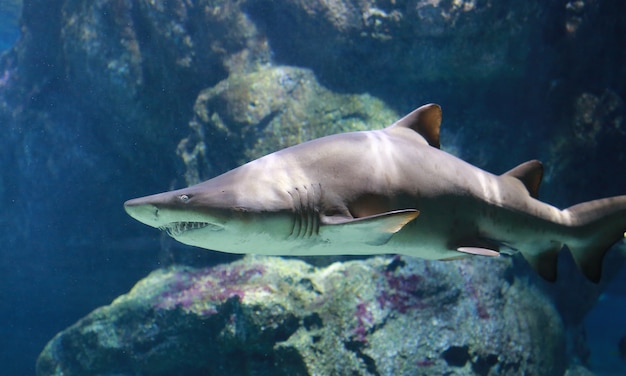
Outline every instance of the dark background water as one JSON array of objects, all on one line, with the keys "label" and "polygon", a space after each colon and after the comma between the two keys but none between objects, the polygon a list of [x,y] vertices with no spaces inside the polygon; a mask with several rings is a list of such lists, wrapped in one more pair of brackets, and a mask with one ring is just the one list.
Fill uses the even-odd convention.
[{"label": "dark background water", "polygon": [[21,1],[3,1],[0,5],[0,51],[8,50],[15,42],[18,38],[20,34],[19,32],[18,19],[21,8]]},{"label": "dark background water", "polygon": [[[100,244],[81,244],[79,239],[81,232],[102,226],[97,220],[84,222],[80,227],[72,223],[73,229],[67,229],[63,213],[38,210],[38,202],[59,199],[60,191],[43,179],[38,186],[21,187],[14,181],[8,181],[21,169],[29,169],[29,160],[19,165],[1,164],[0,185],[13,192],[11,204],[27,196],[34,201],[24,207],[32,221],[20,224],[31,241],[26,244],[12,242],[13,235],[6,233],[1,236],[3,248],[0,255],[0,375],[33,375],[38,354],[55,333],[72,324],[95,308],[109,302],[132,287],[134,283],[158,265],[158,255],[153,252],[145,253],[146,249],[160,250],[159,235],[149,234],[145,238],[132,239],[123,245],[102,236]],[[0,53],[11,48],[20,36],[19,22],[21,10],[21,0],[9,1],[0,1]],[[118,216],[112,220],[127,226],[130,221],[126,221],[121,204],[124,198],[121,193],[113,194],[110,205],[117,207]],[[75,173],[86,178],[90,170],[83,166],[77,167]],[[5,139],[1,147],[3,153],[7,153],[11,143]],[[120,264],[127,264],[120,273],[113,272]],[[69,239],[62,234],[75,233],[75,239]],[[84,192],[74,190],[77,200]],[[33,150],[32,153],[46,153],[46,150]],[[94,136],[81,136],[82,142]],[[85,211],[98,210],[87,205]],[[6,127],[8,123],[0,121],[0,127]],[[56,217],[54,221],[45,220],[51,216]],[[103,256],[91,257],[96,252]],[[8,208],[4,201],[2,211]],[[82,143],[81,148],[90,146]],[[4,79],[0,73],[0,83]],[[94,193],[102,195],[105,191]]]},{"label": "dark background water", "polygon": [[[114,127],[123,120],[98,114],[97,122],[90,118],[90,104],[85,104],[85,111],[77,112],[67,99],[82,94],[67,91],[62,77],[45,85],[36,83],[26,96],[32,98],[31,105],[44,107],[46,116],[31,119],[34,128],[13,130],[11,137],[1,140],[2,173],[0,180],[2,209],[16,214],[2,217],[0,224],[9,232],[1,237],[3,248],[0,252],[0,362],[3,375],[33,375],[35,358],[48,340],[96,307],[106,304],[129,289],[139,279],[172,257],[164,248],[178,247],[176,251],[192,258],[203,257],[162,237],[155,231],[135,223],[123,213],[122,202],[128,198],[170,189],[181,170],[180,163],[171,155],[161,155],[144,143],[134,145],[151,164],[138,168],[114,147],[102,127]],[[533,86],[545,72],[546,59],[537,59],[535,75],[528,73],[526,91],[501,96],[506,80],[467,93],[464,103],[455,103],[449,99],[458,87],[449,83],[417,88],[414,96],[398,99],[397,110],[401,112],[428,101],[442,102],[445,112],[444,135],[460,156],[494,172],[501,172],[524,160],[538,157],[554,162],[559,161],[558,148],[546,141],[559,138],[553,127],[538,125],[547,123],[540,106],[560,104],[537,95],[544,92]],[[567,174],[572,180],[548,180],[543,193],[548,201],[564,206],[586,199],[626,192],[625,178],[619,172],[624,170],[624,136],[605,137],[596,149],[585,149],[586,154],[568,157]],[[617,357],[616,338],[626,333],[626,289],[626,275],[623,271],[612,283],[586,322],[591,353],[591,365],[602,374],[621,374],[626,370]],[[554,79],[542,84],[555,88],[550,93],[569,90],[562,82],[584,80],[598,82],[595,91],[599,97],[607,86],[624,99],[623,69],[613,67],[623,60],[623,35],[620,28],[607,22],[588,52],[591,56],[586,63],[601,67],[592,81],[581,64],[580,72],[570,66],[559,66]],[[20,37],[17,25],[19,2],[2,2],[0,9],[0,49],[7,50]],[[469,109],[486,97],[490,98],[491,127],[478,129],[462,125],[482,120],[481,113]],[[350,89],[363,89],[358,81],[345,83],[347,76],[333,81],[332,74],[319,69],[330,86],[341,84]],[[278,58],[306,65],[307,55],[290,60],[289,51],[294,46],[286,45],[278,50]],[[561,19],[568,18],[566,2],[549,2]],[[174,128],[170,149],[174,151],[176,142],[188,133],[187,127]],[[42,60],[29,70],[50,71],[58,62]],[[385,76],[376,79],[378,90],[389,98],[395,87],[385,87]],[[27,7],[26,12],[54,12],[59,8]],[[86,93],[100,90],[98,83],[84,87]],[[580,180],[579,170],[598,172]],[[60,124],[67,131],[54,133],[49,129]],[[10,65],[0,76],[0,82],[12,72]],[[559,39],[546,27],[546,39]],[[571,104],[563,104],[562,112],[573,111]],[[121,137],[127,137],[125,125],[120,125]],[[321,46],[311,46],[311,55]],[[45,33],[46,25],[40,25],[40,33]],[[515,139],[514,148],[505,144]],[[556,172],[548,177],[563,177]],[[35,89],[45,87],[43,94]],[[228,257],[214,254],[206,257]],[[46,46],[41,45],[42,57]],[[253,14],[260,9],[249,9]]]}]

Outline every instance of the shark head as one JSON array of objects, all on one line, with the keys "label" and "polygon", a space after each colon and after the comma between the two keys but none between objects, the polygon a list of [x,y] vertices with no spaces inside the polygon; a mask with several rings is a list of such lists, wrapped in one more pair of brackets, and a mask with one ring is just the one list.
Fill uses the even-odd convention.
[{"label": "shark head", "polygon": [[[314,175],[306,174],[303,167],[314,165],[320,171],[320,159],[306,162],[305,155],[312,155],[311,150],[285,149],[287,153],[275,153],[251,162],[207,181],[190,187],[125,201],[124,208],[130,216],[147,225],[166,231],[169,235],[182,243],[208,249],[237,253],[281,254],[307,253],[307,249],[316,243],[328,245],[357,240],[370,244],[384,243],[393,234],[418,215],[416,210],[394,211],[390,201],[369,193],[362,196],[351,191],[359,185],[353,184],[341,187],[354,199],[346,201],[344,195],[337,194],[335,184],[322,185]],[[334,148],[327,150],[314,143],[310,148],[320,152],[335,162],[348,163],[337,158]]]},{"label": "shark head", "polygon": [[441,109],[436,105],[425,105],[385,129],[365,132],[354,132],[324,137],[284,149],[255,160],[207,181],[187,188],[129,200],[123,205],[130,216],[147,225],[161,229],[180,242],[203,248],[234,253],[255,253],[281,255],[304,254],[359,254],[364,252],[363,246],[385,244],[391,237],[418,215],[415,194],[417,190],[406,172],[414,168],[413,158],[406,158],[404,151],[422,148],[439,147],[439,127],[441,120]]},{"label": "shark head", "polygon": [[292,199],[288,193],[278,188],[270,175],[257,173],[265,170],[259,165],[268,161],[255,161],[212,179],[190,187],[134,199],[125,202],[124,208],[130,216],[147,225],[166,231],[170,236],[183,243],[196,246],[231,252],[246,248],[246,243],[268,242],[289,236],[293,226],[293,208]]}]

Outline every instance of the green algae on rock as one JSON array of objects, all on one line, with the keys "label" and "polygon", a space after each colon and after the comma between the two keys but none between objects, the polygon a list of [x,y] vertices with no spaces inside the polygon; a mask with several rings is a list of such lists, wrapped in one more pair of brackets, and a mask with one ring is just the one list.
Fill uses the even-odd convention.
[{"label": "green algae on rock", "polygon": [[468,259],[444,263],[397,257],[335,263],[323,268],[316,268],[300,260],[250,256],[234,263],[201,269],[177,266],[155,271],[110,305],[96,310],[52,339],[40,355],[37,365],[37,375],[160,375],[173,374],[285,375],[344,374],[360,375],[523,374],[546,375],[563,374],[567,366],[564,329],[556,310],[537,288],[512,272],[511,259]]},{"label": "green algae on rock", "polygon": [[[239,164],[283,148],[326,135],[352,131],[367,130],[385,127],[397,119],[398,115],[382,101],[367,94],[343,94],[332,92],[319,84],[313,72],[308,69],[285,66],[263,66],[251,73],[233,73],[215,86],[204,90],[199,94],[194,107],[195,115],[190,124],[192,135],[180,142],[178,152],[187,167],[187,184],[196,183],[218,171],[236,166],[213,166],[227,155]],[[220,145],[219,152],[212,147],[216,141],[227,139],[229,143]]]}]

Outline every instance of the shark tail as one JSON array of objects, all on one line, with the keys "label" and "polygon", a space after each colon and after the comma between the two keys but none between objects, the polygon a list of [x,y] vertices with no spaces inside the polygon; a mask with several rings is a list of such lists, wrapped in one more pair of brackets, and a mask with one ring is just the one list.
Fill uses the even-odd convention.
[{"label": "shark tail", "polygon": [[565,209],[564,214],[571,219],[569,240],[565,242],[573,257],[578,267],[587,278],[595,283],[599,282],[601,277],[602,263],[605,253],[616,243],[625,237],[626,225],[626,196],[616,196],[608,198],[585,202]]}]

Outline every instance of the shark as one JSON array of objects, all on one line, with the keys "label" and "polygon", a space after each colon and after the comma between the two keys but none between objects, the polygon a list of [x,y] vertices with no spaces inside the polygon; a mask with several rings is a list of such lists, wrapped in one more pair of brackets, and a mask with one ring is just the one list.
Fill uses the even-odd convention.
[{"label": "shark", "polygon": [[243,254],[248,253],[282,256],[399,254],[434,260],[454,259],[466,255],[495,256],[519,252],[544,280],[556,280],[558,254],[564,248],[569,249],[580,271],[591,281],[598,282],[601,277],[602,260],[606,251],[623,238],[626,227],[626,196],[617,196],[586,202],[562,210],[537,199],[544,170],[540,161],[530,160],[500,175],[491,174],[440,149],[441,106],[427,103],[384,129],[342,133],[312,140],[274,152],[201,183],[185,188],[129,200],[124,203],[125,212],[140,222],[165,231],[173,238],[185,244],[218,251]]}]

